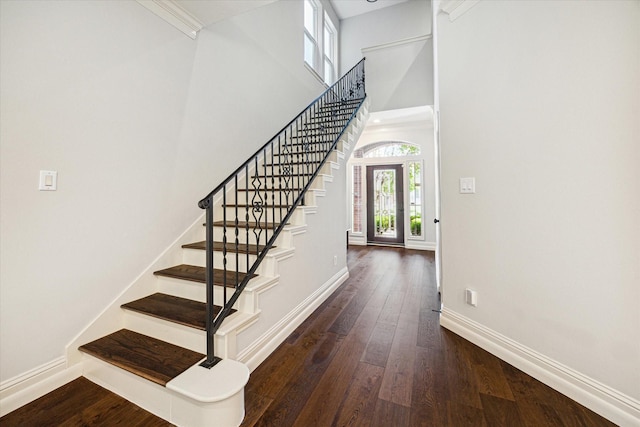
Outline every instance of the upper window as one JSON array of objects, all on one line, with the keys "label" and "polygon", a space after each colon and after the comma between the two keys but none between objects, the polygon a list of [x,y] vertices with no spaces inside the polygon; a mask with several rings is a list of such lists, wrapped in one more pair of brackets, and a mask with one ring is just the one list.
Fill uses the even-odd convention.
[{"label": "upper window", "polygon": [[324,81],[329,85],[334,83],[336,79],[336,66],[337,36],[337,32],[326,12],[324,15],[324,35],[323,39],[324,51]]},{"label": "upper window", "polygon": [[304,0],[304,58],[306,63],[310,65],[313,69],[317,68],[319,54],[318,31],[319,10],[320,6],[315,0]]},{"label": "upper window", "polygon": [[337,40],[338,36],[336,28],[330,19],[328,14],[324,12],[321,3],[317,0],[304,0],[304,60],[324,82],[330,85],[335,82],[337,70]]}]

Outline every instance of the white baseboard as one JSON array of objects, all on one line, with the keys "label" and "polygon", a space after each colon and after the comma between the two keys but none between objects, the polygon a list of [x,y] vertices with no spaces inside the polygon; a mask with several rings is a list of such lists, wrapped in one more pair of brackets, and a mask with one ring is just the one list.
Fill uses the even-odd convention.
[{"label": "white baseboard", "polygon": [[247,365],[252,372],[317,308],[344,282],[348,279],[349,275],[347,267],[342,269],[310,295],[277,323],[245,349],[239,352],[237,360]]},{"label": "white baseboard", "polygon": [[408,249],[434,251],[436,250],[437,246],[435,242],[428,242],[416,240],[411,240],[407,239],[405,242],[405,248]]},{"label": "white baseboard", "polygon": [[0,386],[0,417],[5,415],[81,376],[82,372],[82,368],[78,365],[70,367],[66,367],[66,357],[61,357],[11,379],[4,381]]},{"label": "white baseboard", "polygon": [[517,342],[464,316],[450,310],[444,307],[440,321],[441,325],[512,365],[613,422],[622,426],[636,427],[640,426],[640,401],[616,390]]}]

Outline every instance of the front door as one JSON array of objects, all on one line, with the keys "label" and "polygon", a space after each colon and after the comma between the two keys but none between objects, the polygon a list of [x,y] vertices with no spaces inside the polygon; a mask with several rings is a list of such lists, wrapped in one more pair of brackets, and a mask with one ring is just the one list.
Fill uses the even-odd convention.
[{"label": "front door", "polygon": [[366,186],[367,190],[367,241],[371,243],[403,245],[404,241],[403,176],[403,169],[402,164],[396,165],[387,165],[367,166]]}]

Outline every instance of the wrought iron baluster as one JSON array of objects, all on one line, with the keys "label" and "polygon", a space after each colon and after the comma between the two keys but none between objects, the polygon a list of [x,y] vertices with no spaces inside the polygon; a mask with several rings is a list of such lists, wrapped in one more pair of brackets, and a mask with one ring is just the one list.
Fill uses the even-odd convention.
[{"label": "wrought iron baluster", "polygon": [[235,175],[234,182],[235,201],[234,202],[235,207],[234,208],[234,223],[235,245],[235,284],[234,288],[238,288],[237,287],[240,281],[239,278],[239,228],[238,205],[238,175]]},{"label": "wrought iron baluster", "polygon": [[[200,207],[206,210],[206,261],[207,315],[206,324],[207,360],[201,364],[209,368],[219,361],[214,352],[214,336],[242,292],[298,205],[304,205],[304,196],[344,132],[355,116],[357,110],[366,96],[364,66],[364,58],[287,125],[199,203]],[[214,258],[213,254],[214,218],[213,201],[222,190],[222,225],[221,229],[222,237],[223,308],[217,316],[213,315],[214,283]],[[240,197],[238,193],[241,173],[245,174],[244,233],[246,240],[246,274],[240,279],[239,270],[240,258]],[[228,273],[228,225],[233,224],[236,259],[236,279],[234,293],[229,297],[227,293]],[[254,222],[253,232],[257,248],[256,261],[250,262],[250,208]],[[271,213],[273,226],[269,226],[268,201],[271,190]],[[253,164],[254,173],[249,186],[249,173]],[[234,194],[227,194],[230,185],[234,185]],[[233,198],[233,209],[229,209],[228,198]],[[227,215],[234,215],[234,221],[228,221]],[[270,188],[267,172],[271,170]],[[275,160],[276,153],[278,158],[277,174]],[[278,211],[276,215],[276,200],[279,200]],[[275,191],[281,193],[277,197]]]},{"label": "wrought iron baluster", "polygon": [[[279,193],[279,221],[281,224],[283,215],[282,216],[283,199],[282,201],[283,189],[283,183],[282,176],[281,172],[278,176],[278,185],[281,190]],[[282,158],[281,154],[282,154],[282,140],[283,135],[281,133],[278,137],[278,170],[281,170],[281,165],[280,165]],[[272,174],[276,175],[275,174],[275,160],[272,164]],[[286,145],[286,129],[284,132],[284,140]]]},{"label": "wrought iron baluster", "polygon": [[266,162],[267,156],[266,151],[266,147],[265,147],[262,154],[263,162],[263,175],[265,187],[264,199],[265,203],[264,227],[265,247],[268,240],[269,227],[268,226],[268,199],[269,201],[268,194],[268,186],[267,169]]},{"label": "wrought iron baluster", "polygon": [[226,200],[227,194],[226,184],[223,188],[223,195],[222,209],[223,217],[223,246],[222,250],[223,256],[223,299],[224,305],[228,304],[227,303],[227,204]]},{"label": "wrought iron baluster", "polygon": [[273,190],[272,193],[272,201],[271,205],[272,215],[272,221],[275,227],[277,220],[275,213],[276,205],[276,188],[275,177],[273,169],[274,161],[274,146],[273,142],[270,143],[271,149],[271,158],[270,162],[271,170],[271,185]]},{"label": "wrought iron baluster", "polygon": [[245,232],[245,244],[246,258],[246,262],[247,270],[249,267],[249,260],[250,260],[249,256],[250,252],[249,247],[250,249],[249,234],[249,166],[247,163],[245,166],[245,190],[246,188],[245,195],[245,226],[244,224]]}]

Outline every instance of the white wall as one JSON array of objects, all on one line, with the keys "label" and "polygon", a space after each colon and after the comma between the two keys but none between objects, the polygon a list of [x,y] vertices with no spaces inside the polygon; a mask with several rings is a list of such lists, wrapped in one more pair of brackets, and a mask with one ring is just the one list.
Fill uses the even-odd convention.
[{"label": "white wall", "polygon": [[[640,400],[640,213],[640,7],[638,1],[482,1],[453,23],[444,14],[438,19],[442,166],[443,299],[446,309],[463,316],[630,398]],[[458,178],[471,176],[476,178],[476,195],[458,195]],[[471,287],[479,292],[477,309],[463,303],[464,288]]]},{"label": "white wall", "polygon": [[431,37],[422,37],[397,44],[386,45],[369,49],[363,51],[366,58],[367,77],[366,84],[367,93],[371,99],[371,112],[385,111],[427,105],[433,105],[433,49]]},{"label": "white wall", "polygon": [[[0,90],[0,152],[0,235],[0,381],[10,380],[63,355],[66,344],[202,213],[195,203],[321,92],[322,87],[302,64],[302,2],[277,2],[203,29],[194,42],[135,2],[90,1],[50,1],[4,2],[0,4]],[[58,192],[37,191],[38,170],[58,170]]]},{"label": "white wall", "polygon": [[410,0],[406,2],[342,20],[340,30],[340,53],[342,74],[363,58],[361,49],[385,44],[396,41],[431,34],[431,15],[430,8],[431,2],[427,0]]},{"label": "white wall", "polygon": [[371,104],[370,112],[382,111],[433,104],[433,61],[431,40],[427,37],[431,31],[431,2],[427,0],[410,0],[404,3],[341,20],[340,45],[341,69],[345,72],[363,57],[367,58],[366,64],[367,90]]}]

